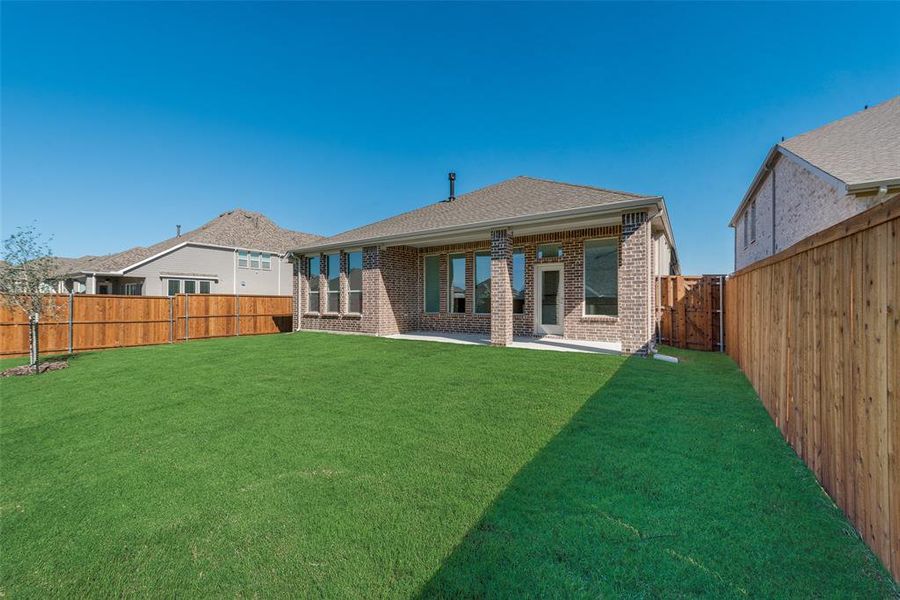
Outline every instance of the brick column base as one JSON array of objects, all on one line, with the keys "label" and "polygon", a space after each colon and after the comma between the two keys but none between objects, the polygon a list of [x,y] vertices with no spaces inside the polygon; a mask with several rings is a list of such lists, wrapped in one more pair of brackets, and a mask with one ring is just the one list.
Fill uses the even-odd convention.
[{"label": "brick column base", "polygon": [[497,346],[507,346],[512,343],[513,335],[513,315],[511,282],[512,254],[510,235],[507,229],[491,231],[491,344]]}]

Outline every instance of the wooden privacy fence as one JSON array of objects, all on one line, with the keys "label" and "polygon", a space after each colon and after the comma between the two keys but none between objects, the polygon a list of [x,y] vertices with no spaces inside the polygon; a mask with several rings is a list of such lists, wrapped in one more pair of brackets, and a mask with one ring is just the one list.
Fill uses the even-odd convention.
[{"label": "wooden privacy fence", "polygon": [[677,347],[711,351],[724,349],[725,337],[723,316],[724,302],[724,275],[685,276],[662,276],[657,278],[657,297],[656,308],[657,340],[661,343]]},{"label": "wooden privacy fence", "polygon": [[[73,352],[110,348],[172,343],[193,339],[274,333],[290,331],[292,326],[292,296],[183,295],[173,297],[98,295],[50,295],[46,301],[56,304],[56,315],[40,323],[39,336],[41,353]],[[28,354],[28,324],[26,316],[21,310],[0,306],[0,357]]]},{"label": "wooden privacy fence", "polygon": [[900,352],[900,199],[895,199],[807,239],[777,255],[735,273],[726,281],[726,349],[746,374],[780,431],[887,567],[900,580]]}]

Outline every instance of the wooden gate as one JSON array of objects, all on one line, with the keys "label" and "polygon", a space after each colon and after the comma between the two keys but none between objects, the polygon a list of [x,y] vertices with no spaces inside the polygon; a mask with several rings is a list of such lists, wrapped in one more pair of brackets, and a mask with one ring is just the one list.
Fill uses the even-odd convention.
[{"label": "wooden gate", "polygon": [[657,279],[656,304],[657,342],[681,348],[712,351],[723,351],[725,346],[723,313],[724,297],[724,275],[683,276],[662,276]]}]

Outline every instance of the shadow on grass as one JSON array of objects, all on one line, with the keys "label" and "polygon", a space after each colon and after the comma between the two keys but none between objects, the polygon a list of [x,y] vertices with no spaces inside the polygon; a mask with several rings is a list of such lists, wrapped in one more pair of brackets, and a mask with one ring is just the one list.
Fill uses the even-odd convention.
[{"label": "shadow on grass", "polygon": [[883,572],[860,541],[845,535],[846,523],[783,443],[728,358],[717,357],[711,367],[703,357],[690,367],[637,358],[628,359],[606,384],[592,395],[559,434],[522,468],[421,589],[420,598],[497,597],[706,596],[720,597],[773,596],[881,596],[891,592]]}]

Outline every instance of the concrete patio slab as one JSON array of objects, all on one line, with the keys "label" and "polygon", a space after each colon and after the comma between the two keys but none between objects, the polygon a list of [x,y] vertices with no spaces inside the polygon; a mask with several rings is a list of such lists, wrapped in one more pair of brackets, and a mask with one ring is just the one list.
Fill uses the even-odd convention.
[{"label": "concrete patio slab", "polygon": [[[515,337],[510,347],[527,349],[567,352],[617,354],[621,353],[621,344],[617,343],[589,341],[566,339],[554,336],[547,336],[543,337]],[[441,342],[447,343],[469,345],[490,345],[490,336],[486,334],[482,335],[474,334],[458,334],[427,331],[418,331],[401,334],[395,334],[384,337],[392,339]]]}]

